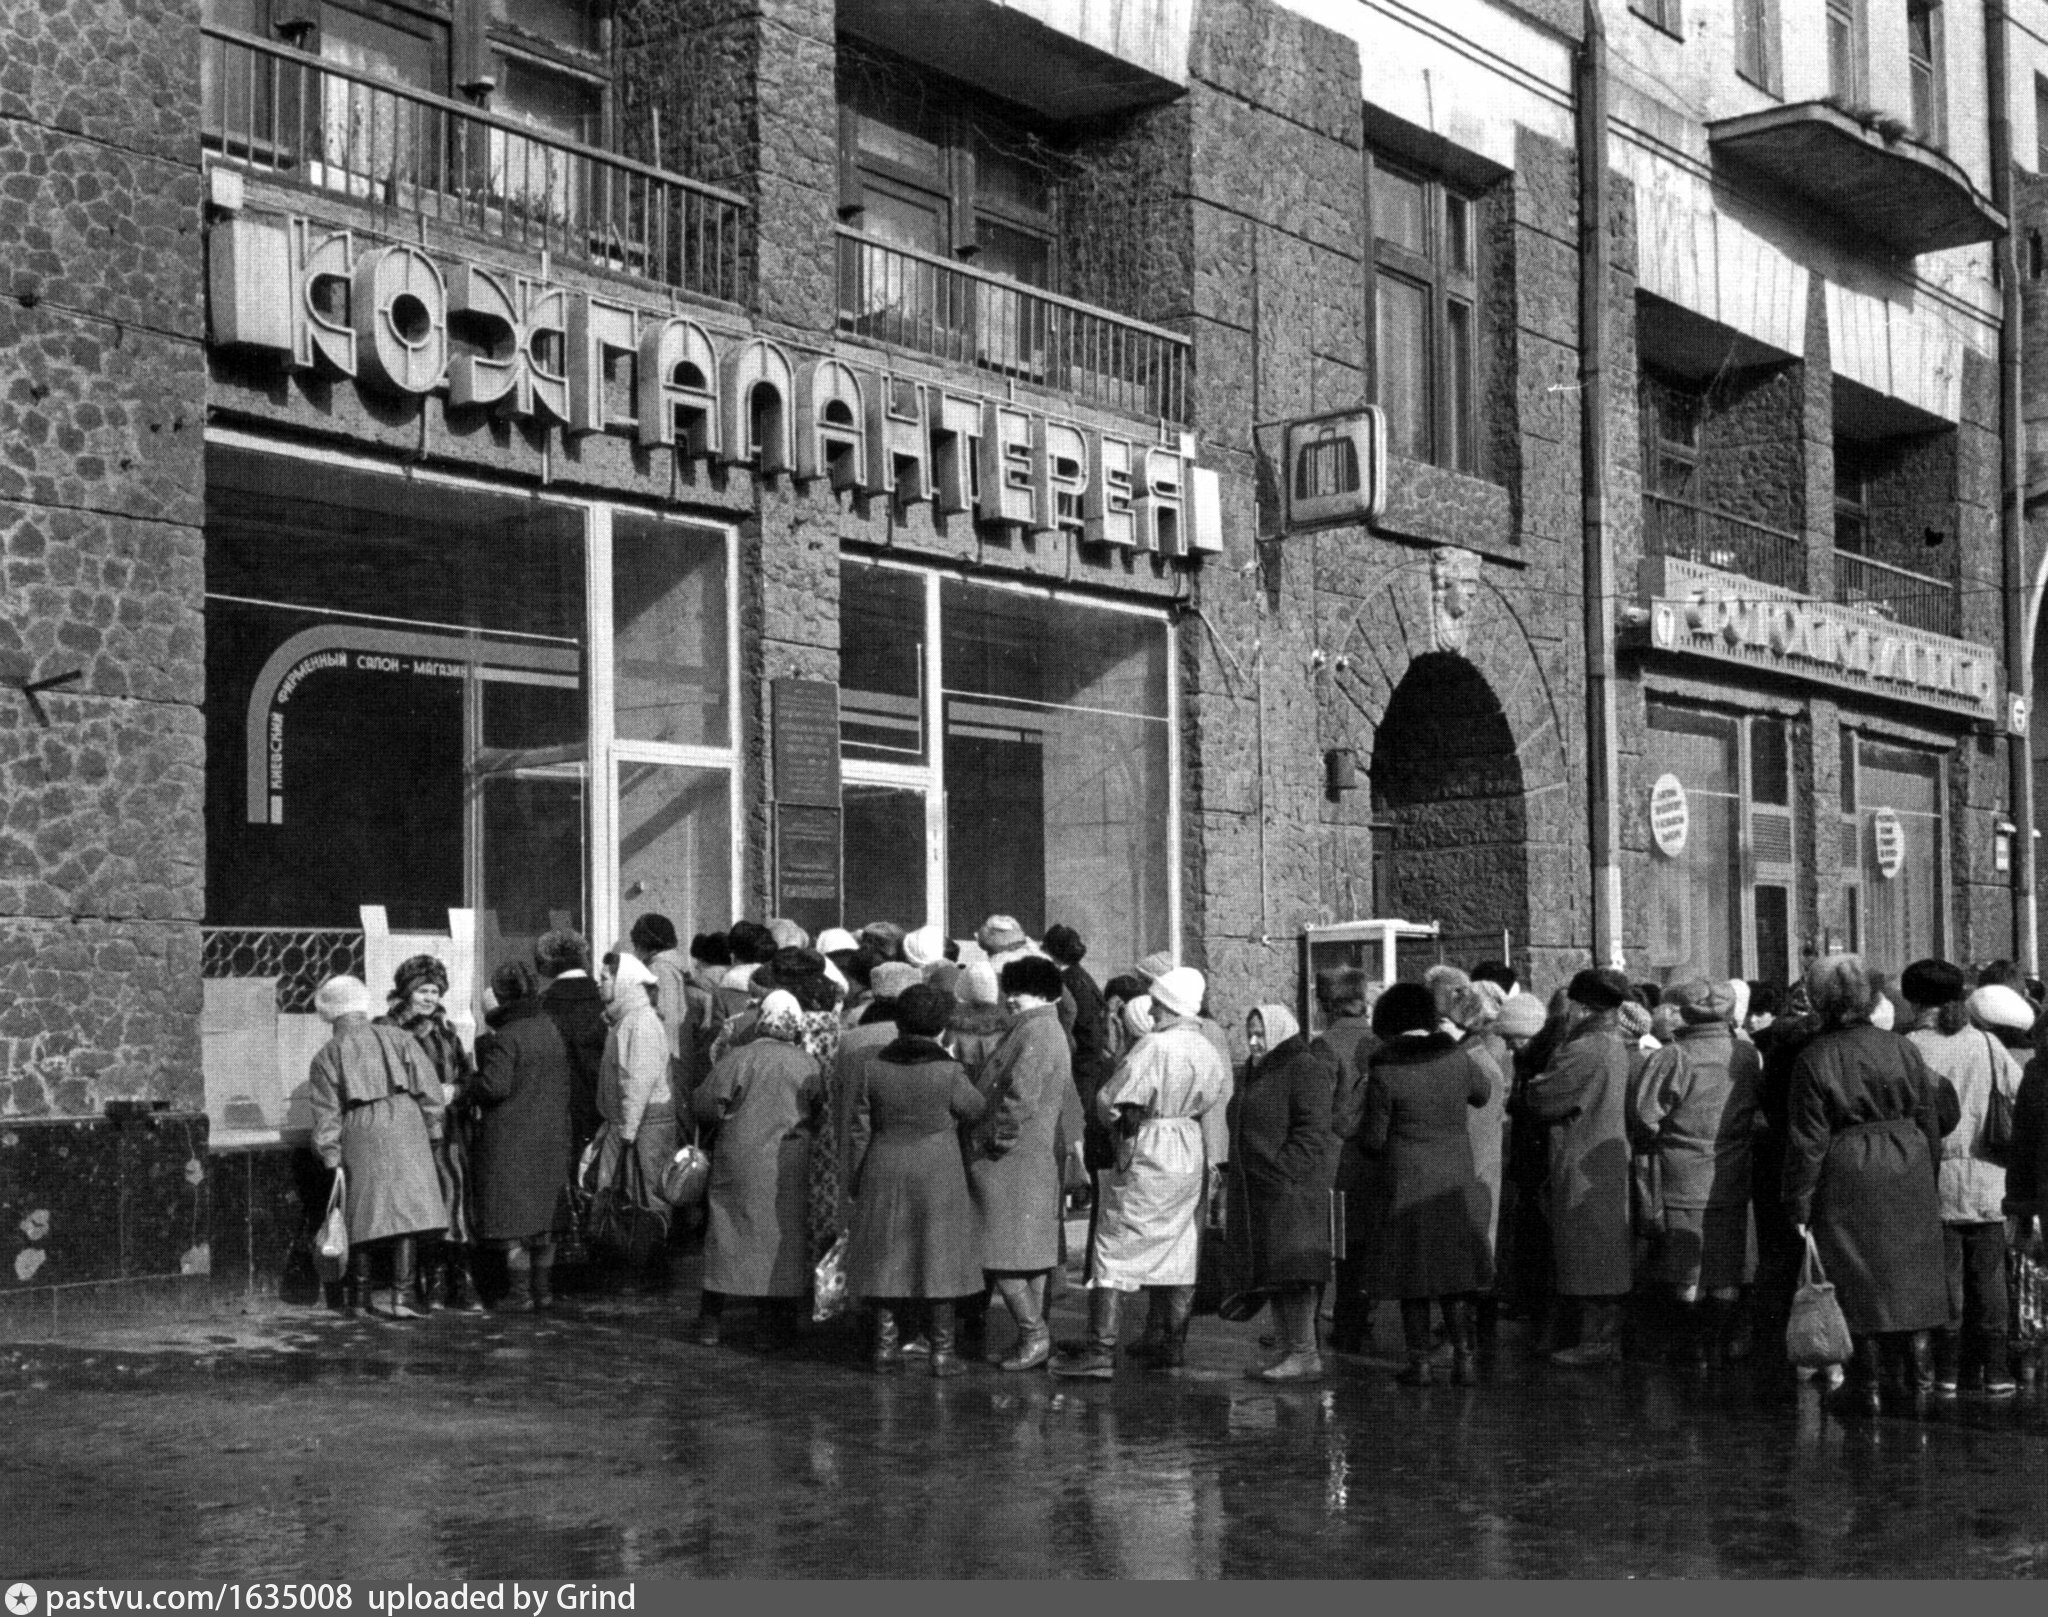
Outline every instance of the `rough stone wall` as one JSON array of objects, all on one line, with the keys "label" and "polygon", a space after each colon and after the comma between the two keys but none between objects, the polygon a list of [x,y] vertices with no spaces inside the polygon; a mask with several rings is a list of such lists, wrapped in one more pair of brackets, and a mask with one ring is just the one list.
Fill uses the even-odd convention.
[{"label": "rough stone wall", "polygon": [[1804,527],[1804,469],[1801,463],[1804,384],[1798,365],[1734,372],[1711,390],[1702,427],[1697,487],[1700,504],[1782,531],[1797,533]]},{"label": "rough stone wall", "polygon": [[[116,0],[105,5],[0,8],[0,513],[0,932],[0,1115],[81,1115],[116,1097],[148,1096],[195,1108],[200,1098],[198,933],[203,875],[201,688],[202,357],[197,9]],[[39,698],[50,724],[39,723],[18,684],[77,672]]]}]

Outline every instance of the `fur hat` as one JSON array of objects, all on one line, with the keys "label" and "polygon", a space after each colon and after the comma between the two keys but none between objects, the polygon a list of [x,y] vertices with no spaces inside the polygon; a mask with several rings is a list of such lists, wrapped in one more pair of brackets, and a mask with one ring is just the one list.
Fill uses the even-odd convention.
[{"label": "fur hat", "polygon": [[778,949],[801,949],[809,947],[810,937],[802,926],[790,919],[777,917],[769,920],[766,925]]},{"label": "fur hat", "polygon": [[445,965],[436,957],[425,953],[406,958],[396,969],[393,989],[390,997],[394,1003],[406,1000],[417,986],[429,982],[445,995],[449,988],[449,978]]},{"label": "fur hat", "polygon": [[1567,997],[1572,1001],[1596,1011],[1615,1010],[1632,1001],[1632,992],[1628,981],[1620,972],[1610,969],[1588,967],[1574,974],[1567,988]]},{"label": "fur hat", "polygon": [[1505,1038],[1530,1039],[1540,1033],[1547,1019],[1545,1009],[1541,1001],[1528,993],[1517,991],[1507,997],[1495,1019],[1494,1030]]},{"label": "fur hat", "polygon": [[1155,1008],[1180,1017],[1199,1018],[1207,987],[1206,980],[1201,972],[1192,967],[1182,966],[1170,968],[1153,981],[1151,995]]},{"label": "fur hat", "polygon": [[1662,992],[1660,1008],[1672,1008],[1686,1025],[1697,1025],[1732,1022],[1735,1007],[1734,997],[1726,983],[1714,983],[1700,978],[1666,986]]},{"label": "fur hat", "polygon": [[1026,994],[1050,1002],[1059,1000],[1064,987],[1058,966],[1048,958],[1037,954],[1021,954],[1006,961],[999,970],[999,984],[1004,994]]},{"label": "fur hat", "polygon": [[1390,1040],[1406,1034],[1434,1032],[1440,1021],[1436,997],[1431,989],[1419,983],[1398,982],[1389,986],[1376,1001],[1372,1017],[1373,1033],[1383,1040]]},{"label": "fur hat", "polygon": [[678,934],[671,920],[661,914],[650,912],[639,917],[633,924],[629,936],[635,949],[644,948],[658,953],[677,948]]},{"label": "fur hat", "polygon": [[991,956],[1030,946],[1030,939],[1016,919],[1010,915],[995,914],[988,917],[975,934],[975,941]]},{"label": "fur hat", "polygon": [[554,929],[542,934],[534,946],[534,964],[543,975],[554,977],[572,969],[588,971],[591,963],[589,945],[582,935],[572,929]]},{"label": "fur hat", "polygon": [[905,989],[898,1003],[897,1028],[901,1035],[934,1038],[946,1029],[954,1005],[951,997],[931,984],[918,982]]},{"label": "fur hat", "polygon": [[1933,1007],[1963,1000],[1966,992],[1964,975],[1960,968],[1945,960],[1929,958],[1917,961],[1907,966],[1900,979],[1900,991],[1911,1004],[1923,1007]]},{"label": "fur hat", "polygon": [[909,932],[902,940],[902,951],[905,962],[921,971],[935,962],[944,958],[944,933],[937,925],[928,925]]}]

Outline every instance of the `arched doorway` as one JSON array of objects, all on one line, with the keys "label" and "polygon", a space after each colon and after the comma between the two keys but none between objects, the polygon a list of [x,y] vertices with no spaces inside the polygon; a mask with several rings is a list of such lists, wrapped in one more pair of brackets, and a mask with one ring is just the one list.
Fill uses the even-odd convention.
[{"label": "arched doorway", "polygon": [[1529,941],[1527,819],[1521,763],[1501,703],[1472,664],[1452,653],[1433,652],[1415,659],[1392,694],[1376,735],[1370,770],[1374,827],[1376,914],[1441,924],[1443,958],[1462,965],[1500,956],[1504,931],[1519,954]]}]

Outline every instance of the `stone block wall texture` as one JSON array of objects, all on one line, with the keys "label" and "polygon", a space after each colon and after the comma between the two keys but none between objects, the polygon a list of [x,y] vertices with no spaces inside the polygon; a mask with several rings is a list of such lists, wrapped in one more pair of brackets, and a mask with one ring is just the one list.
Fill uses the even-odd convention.
[{"label": "stone block wall texture", "polygon": [[[202,436],[205,396],[202,332],[197,8],[115,0],[94,6],[0,8],[0,751],[0,1119],[91,1116],[110,1098],[146,1097],[199,1106],[199,921],[202,911]],[[18,688],[20,682],[76,675],[40,696],[45,726]],[[0,1167],[25,1160],[10,1137]]]}]

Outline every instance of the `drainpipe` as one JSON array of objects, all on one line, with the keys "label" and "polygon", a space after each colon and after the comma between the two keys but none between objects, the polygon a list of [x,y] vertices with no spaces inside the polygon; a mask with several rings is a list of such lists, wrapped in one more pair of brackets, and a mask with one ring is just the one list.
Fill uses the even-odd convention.
[{"label": "drainpipe", "polygon": [[1614,780],[1619,749],[1616,695],[1616,595],[1612,546],[1607,517],[1609,474],[1605,328],[1608,311],[1608,94],[1605,31],[1597,0],[1586,0],[1584,38],[1576,62],[1577,149],[1580,221],[1580,384],[1582,459],[1584,623],[1587,674],[1588,796],[1593,894],[1593,954],[1603,965],[1623,965],[1619,814]]},{"label": "drainpipe", "polygon": [[[2004,237],[1995,244],[2000,274],[2001,316],[1999,343],[2001,479],[2000,524],[2003,559],[2004,657],[2010,694],[2026,700],[2031,728],[2031,660],[2028,641],[2030,582],[2027,570],[2024,500],[2026,457],[2022,375],[2023,318],[2015,212],[2007,52],[2008,19],[2006,0],[1986,0],[1985,11],[1992,198],[2009,223]],[[2039,971],[2038,903],[2035,884],[2034,777],[2027,734],[2007,734],[2011,814],[2016,827],[2010,876],[2015,888],[2013,952],[2031,974]]]}]

